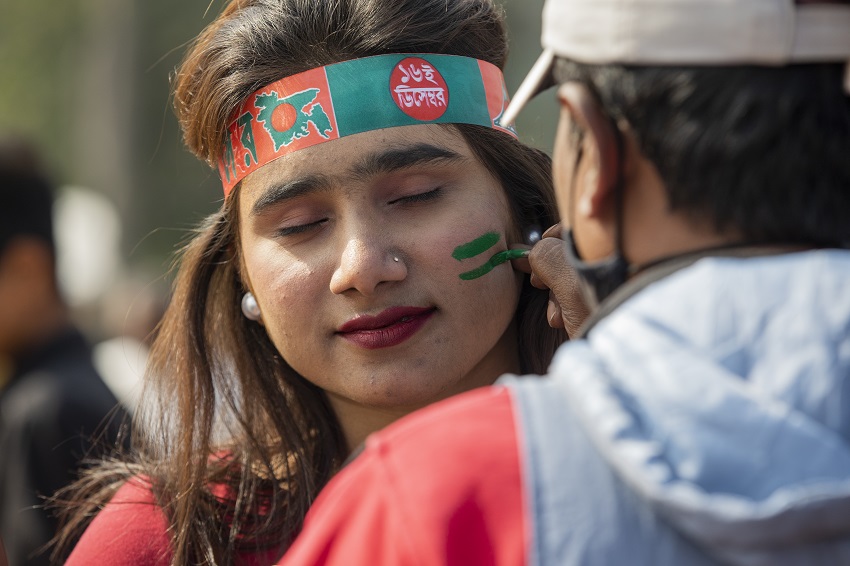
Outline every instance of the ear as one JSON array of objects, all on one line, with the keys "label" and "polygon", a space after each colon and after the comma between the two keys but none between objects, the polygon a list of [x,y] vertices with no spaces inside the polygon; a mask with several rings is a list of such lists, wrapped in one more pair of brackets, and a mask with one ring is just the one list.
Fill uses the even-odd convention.
[{"label": "ear", "polygon": [[582,148],[583,155],[579,171],[574,172],[576,179],[574,213],[587,218],[601,218],[612,214],[614,210],[614,188],[617,181],[619,154],[614,125],[601,108],[593,95],[585,85],[577,82],[566,82],[558,88],[558,98],[563,108],[570,113],[572,119],[583,133]]}]

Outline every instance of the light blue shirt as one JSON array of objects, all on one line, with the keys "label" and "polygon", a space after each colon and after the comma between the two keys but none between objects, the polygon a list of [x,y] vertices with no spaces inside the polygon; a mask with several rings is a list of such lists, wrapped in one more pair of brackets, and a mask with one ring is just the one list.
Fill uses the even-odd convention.
[{"label": "light blue shirt", "polygon": [[765,565],[850,564],[850,251],[829,250],[750,258],[707,257],[646,287],[601,320],[584,340],[567,343],[559,351],[550,369],[551,380],[508,380],[516,394],[522,425],[526,482],[534,525],[531,564],[667,565],[706,564]]}]

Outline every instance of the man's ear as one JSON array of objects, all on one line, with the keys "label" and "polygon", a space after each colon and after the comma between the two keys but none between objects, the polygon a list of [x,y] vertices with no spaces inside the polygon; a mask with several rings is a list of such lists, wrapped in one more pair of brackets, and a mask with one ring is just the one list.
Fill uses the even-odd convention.
[{"label": "man's ear", "polygon": [[561,85],[558,90],[558,97],[562,106],[569,111],[574,121],[583,133],[582,150],[581,178],[576,177],[574,214],[588,218],[599,218],[613,213],[615,203],[614,198],[614,189],[619,173],[619,150],[613,123],[602,110],[595,98],[586,86],[577,82],[568,82]]}]

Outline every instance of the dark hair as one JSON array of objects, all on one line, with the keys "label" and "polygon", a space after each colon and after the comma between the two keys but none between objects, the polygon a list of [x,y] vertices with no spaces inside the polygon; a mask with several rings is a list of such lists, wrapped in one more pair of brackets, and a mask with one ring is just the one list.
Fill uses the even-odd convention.
[{"label": "dark hair", "polygon": [[735,230],[751,243],[794,243],[814,245],[834,245],[850,242],[850,222],[846,221],[850,203],[850,98],[842,90],[843,63],[794,65],[785,67],[638,67],[615,65],[586,65],[560,59],[554,72],[558,82],[579,81],[591,87],[606,112],[613,118],[627,121],[642,153],[654,164],[665,184],[671,208],[685,212],[696,219],[711,222],[718,231]]},{"label": "dark hair", "polygon": [[32,144],[22,138],[12,135],[0,136],[0,215],[0,255],[13,238],[20,236],[34,237],[47,245],[52,253],[55,249],[52,221],[53,193],[53,186],[43,170],[36,150]]},{"label": "dark hair", "polygon": [[[119,462],[103,466],[79,483],[73,497],[87,507],[71,512],[67,534],[84,526],[95,508],[118,487],[114,477],[140,473],[151,480],[158,501],[170,519],[175,564],[206,563],[230,564],[237,552],[250,549],[286,547],[298,532],[311,502],[348,455],[340,425],[323,391],[292,370],[280,355],[262,327],[244,318],[239,306],[242,293],[237,186],[220,211],[209,217],[183,252],[172,301],[160,327],[148,367],[149,405],[140,408],[133,465]],[[470,56],[504,67],[507,50],[502,12],[489,0],[324,0],[234,0],[198,37],[175,76],[174,103],[187,146],[202,159],[215,166],[231,113],[254,91],[273,81],[311,68],[358,57],[396,52],[431,52]],[[548,157],[505,134],[475,125],[446,125],[458,131],[484,165],[497,177],[506,193],[517,229],[534,224],[544,227],[557,222]],[[516,317],[523,371],[543,373],[565,334],[546,325],[547,294],[525,281]],[[227,498],[209,492],[210,483],[227,487]]]}]

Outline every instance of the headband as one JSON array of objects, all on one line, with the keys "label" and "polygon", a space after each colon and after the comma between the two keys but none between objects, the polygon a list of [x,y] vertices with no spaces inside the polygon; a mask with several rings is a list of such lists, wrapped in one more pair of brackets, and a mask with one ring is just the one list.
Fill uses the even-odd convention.
[{"label": "headband", "polygon": [[234,114],[229,126],[219,162],[219,170],[226,198],[237,183],[256,169],[286,154],[352,134],[384,128],[427,123],[460,123],[486,126],[516,137],[515,129],[500,120],[509,100],[501,70],[491,63],[461,56],[428,54],[390,54],[352,60],[313,69],[282,79],[254,92]]}]

